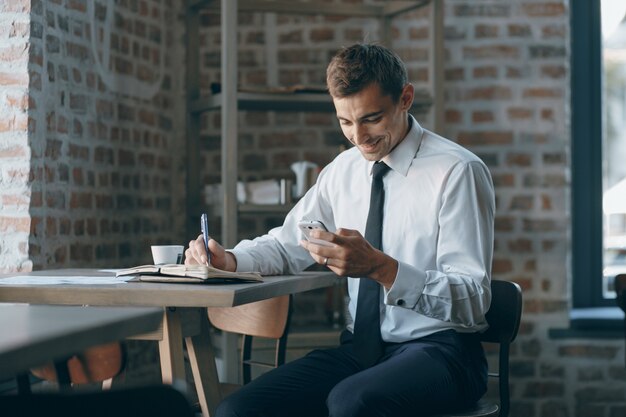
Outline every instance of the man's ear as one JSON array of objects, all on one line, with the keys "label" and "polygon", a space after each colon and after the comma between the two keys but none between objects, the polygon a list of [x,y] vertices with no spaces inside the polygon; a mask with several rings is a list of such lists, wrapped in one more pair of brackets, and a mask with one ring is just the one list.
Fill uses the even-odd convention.
[{"label": "man's ear", "polygon": [[400,98],[401,107],[403,111],[408,111],[413,103],[415,90],[413,85],[411,83],[407,83],[403,88]]}]

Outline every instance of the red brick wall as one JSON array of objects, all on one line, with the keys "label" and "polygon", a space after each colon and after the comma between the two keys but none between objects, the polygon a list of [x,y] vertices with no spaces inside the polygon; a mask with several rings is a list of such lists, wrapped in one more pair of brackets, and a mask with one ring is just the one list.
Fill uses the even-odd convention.
[{"label": "red brick wall", "polygon": [[29,47],[30,1],[12,1],[0,3],[0,270],[12,271],[31,268],[32,264],[28,255],[28,240],[30,228],[29,206],[32,200],[36,200],[37,196],[31,196],[29,184],[29,175],[30,169],[28,161],[31,153],[28,141],[29,121],[28,117],[29,101],[28,94],[29,78],[28,73]]},{"label": "red brick wall", "polygon": [[[2,212],[0,228],[5,249],[0,254],[0,270],[78,266],[126,266],[150,260],[150,243],[184,243],[183,218],[174,214],[183,212],[184,196],[182,163],[184,110],[182,91],[183,80],[172,76],[172,65],[179,65],[184,56],[181,44],[178,1],[118,1],[110,20],[105,8],[86,1],[34,1],[11,2],[2,9],[1,64],[10,68],[0,72],[3,111],[0,125],[5,136],[0,147],[3,181],[12,187],[2,187]],[[105,29],[109,20],[112,28],[109,37]],[[101,62],[111,61],[98,69],[96,58]],[[92,27],[97,35],[92,45]],[[109,41],[110,53],[103,47]]]}]

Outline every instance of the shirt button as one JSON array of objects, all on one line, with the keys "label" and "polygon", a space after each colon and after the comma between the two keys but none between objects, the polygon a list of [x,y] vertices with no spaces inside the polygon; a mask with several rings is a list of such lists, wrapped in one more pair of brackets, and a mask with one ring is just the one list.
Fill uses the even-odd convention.
[{"label": "shirt button", "polygon": [[403,306],[405,303],[406,302],[402,299],[398,299],[396,302],[397,305],[399,306]]}]

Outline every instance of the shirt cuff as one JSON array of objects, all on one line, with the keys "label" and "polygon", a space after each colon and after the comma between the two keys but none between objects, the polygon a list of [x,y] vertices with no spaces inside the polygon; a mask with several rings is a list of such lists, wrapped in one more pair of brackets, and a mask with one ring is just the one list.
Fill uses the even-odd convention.
[{"label": "shirt cuff", "polygon": [[237,264],[236,272],[249,272],[254,270],[254,264],[253,257],[244,251],[234,249],[226,251],[233,254],[236,258]]},{"label": "shirt cuff", "polygon": [[422,294],[425,284],[426,276],[425,272],[411,266],[402,262],[398,262],[398,270],[394,282],[389,290],[385,290],[384,299],[384,303],[388,305],[396,306],[410,309],[414,309],[418,301]]}]

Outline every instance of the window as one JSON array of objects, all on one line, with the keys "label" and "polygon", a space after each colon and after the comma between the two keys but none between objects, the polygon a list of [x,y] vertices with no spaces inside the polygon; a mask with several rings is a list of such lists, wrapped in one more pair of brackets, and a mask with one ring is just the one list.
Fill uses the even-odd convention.
[{"label": "window", "polygon": [[619,273],[626,273],[626,155],[626,20],[626,3],[622,0],[573,0],[571,4],[572,67],[572,196],[574,303],[575,308],[614,306],[613,277]]}]

